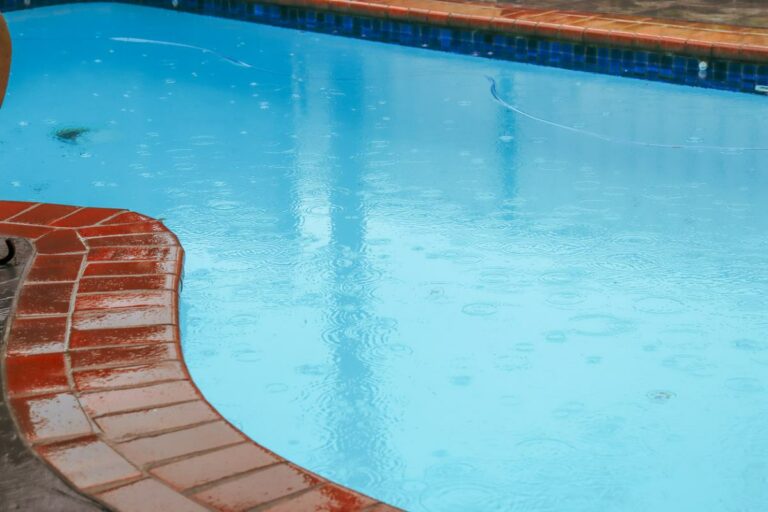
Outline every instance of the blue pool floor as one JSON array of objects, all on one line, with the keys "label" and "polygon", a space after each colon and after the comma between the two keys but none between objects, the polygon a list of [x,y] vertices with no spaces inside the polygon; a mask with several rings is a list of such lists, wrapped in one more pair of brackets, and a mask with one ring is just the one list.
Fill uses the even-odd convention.
[{"label": "blue pool floor", "polygon": [[[184,354],[194,378],[210,402],[248,435],[301,465],[394,505],[418,511],[760,511],[768,501],[768,173],[768,104],[764,98],[485,60],[124,5],[88,4],[11,13],[7,16],[15,45],[12,82],[0,119],[0,192],[3,198],[128,208],[162,218],[179,236],[187,252],[182,308]],[[83,129],[74,141],[55,137],[61,129]],[[494,100],[487,77],[494,78],[501,103]]]}]

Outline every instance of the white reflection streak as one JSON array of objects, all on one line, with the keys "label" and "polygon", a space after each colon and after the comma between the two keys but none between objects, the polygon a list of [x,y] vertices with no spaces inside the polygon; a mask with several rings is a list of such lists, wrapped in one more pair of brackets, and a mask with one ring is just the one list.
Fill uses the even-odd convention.
[{"label": "white reflection streak", "polygon": [[495,79],[489,76],[486,76],[491,85],[491,93],[495,101],[502,105],[503,107],[531,120],[554,127],[583,135],[607,142],[624,144],[647,147],[667,149],[704,150],[735,151],[768,151],[768,147],[750,147],[703,145],[663,144],[645,142],[626,139],[615,138],[570,126],[557,123],[534,115],[524,111],[502,99],[498,93]]},{"label": "white reflection streak", "polygon": [[246,68],[253,68],[250,64],[222,54],[210,49],[193,45],[168,41],[164,41],[129,37],[110,37],[111,40],[120,42],[140,44],[149,44],[167,46],[197,50],[203,53],[214,55],[236,66]]}]

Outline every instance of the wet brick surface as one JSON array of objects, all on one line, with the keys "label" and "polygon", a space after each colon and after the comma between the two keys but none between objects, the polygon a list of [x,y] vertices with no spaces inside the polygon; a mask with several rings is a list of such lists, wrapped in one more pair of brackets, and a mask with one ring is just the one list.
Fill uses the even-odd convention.
[{"label": "wet brick surface", "polygon": [[[0,455],[0,511],[36,511],[81,512],[99,511],[104,509],[89,499],[81,495],[69,487],[46,465],[38,459],[19,437],[10,415],[5,399],[6,393],[2,388],[4,379],[0,378]],[[19,283],[19,279],[29,258],[30,248],[26,242],[17,241],[17,257],[8,266],[0,267],[0,332],[4,332],[10,308]],[[39,407],[64,407],[68,406],[67,397],[54,395],[46,399],[24,404],[30,408]],[[87,421],[81,427],[88,428]],[[45,425],[39,427],[44,431]]]}]

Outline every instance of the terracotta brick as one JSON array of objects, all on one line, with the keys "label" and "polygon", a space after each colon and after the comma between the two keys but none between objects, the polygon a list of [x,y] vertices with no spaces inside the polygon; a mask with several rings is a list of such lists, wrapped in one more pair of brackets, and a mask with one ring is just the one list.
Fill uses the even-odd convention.
[{"label": "terracotta brick", "polygon": [[540,21],[536,27],[536,35],[540,37],[551,39],[556,38],[558,34],[561,24],[545,21]]},{"label": "terracotta brick", "polygon": [[181,363],[169,361],[158,363],[119,368],[78,371],[73,375],[77,389],[83,391],[103,390],[113,388],[133,386],[175,380],[181,380],[187,378]]},{"label": "terracotta brick", "polygon": [[86,276],[107,276],[130,275],[145,275],[175,273],[177,270],[175,261],[156,262],[154,261],[133,261],[129,262],[99,262],[89,263],[86,268],[84,274]]},{"label": "terracotta brick", "polygon": [[669,25],[661,23],[640,23],[635,25],[633,29],[634,35],[634,46],[641,48],[654,50],[657,49],[670,52],[683,52],[685,49],[685,43],[696,33],[686,29],[682,29]]},{"label": "terracotta brick", "polygon": [[120,235],[142,234],[149,233],[164,232],[168,230],[159,222],[153,221],[151,222],[141,222],[126,224],[119,224],[105,225],[83,228],[78,231],[80,235],[86,238]]},{"label": "terracotta brick", "polygon": [[635,33],[634,37],[633,46],[637,48],[645,50],[654,51],[661,49],[661,36],[652,34]]},{"label": "terracotta brick", "polygon": [[715,44],[713,44],[712,53],[715,58],[728,59],[737,59],[740,57],[740,53],[741,45],[737,43],[718,42]]},{"label": "terracotta brick", "polygon": [[443,26],[447,25],[450,13],[448,11],[438,10],[429,10],[427,15],[428,21],[431,25],[438,25]]},{"label": "terracotta brick", "polygon": [[208,404],[201,400],[196,400],[190,402],[169,406],[122,414],[107,416],[97,419],[96,422],[108,438],[115,440],[126,440],[145,435],[192,425],[218,419],[219,417]]},{"label": "terracotta brick", "polygon": [[104,225],[108,225],[130,223],[143,222],[155,220],[151,218],[134,212],[127,211],[104,222],[103,223]]},{"label": "terracotta brick", "polygon": [[292,494],[316,485],[319,481],[314,477],[286,464],[279,464],[243,476],[202,491],[193,496],[198,500],[224,512],[240,512]]},{"label": "terracotta brick", "polygon": [[386,16],[388,6],[383,3],[375,3],[367,1],[360,1],[358,2],[350,2],[350,7],[355,11],[359,12],[363,16],[378,18],[385,18]]},{"label": "terracotta brick", "polygon": [[564,25],[559,26],[557,34],[559,38],[564,40],[576,42],[582,42],[584,38],[584,34],[585,28],[580,26]]},{"label": "terracotta brick", "polygon": [[92,427],[74,395],[67,393],[14,399],[11,403],[20,429],[28,440],[33,443],[60,438],[78,437],[92,434]]},{"label": "terracotta brick", "polygon": [[630,28],[622,30],[611,30],[610,43],[611,47],[620,47],[629,48],[633,46],[635,41],[634,37],[635,33]]},{"label": "terracotta brick", "polygon": [[15,216],[8,219],[11,222],[15,222],[39,225],[46,225],[79,209],[73,206],[50,204],[38,204],[38,205]]},{"label": "terracotta brick", "polygon": [[669,52],[676,52],[674,53],[683,52],[685,49],[686,39],[669,36],[662,36],[659,41],[660,46],[662,50]]},{"label": "terracotta brick", "polygon": [[425,8],[418,6],[408,6],[408,16],[410,21],[423,23],[428,21],[429,14],[429,10]]},{"label": "terracotta brick", "polygon": [[272,512],[312,512],[321,511],[356,512],[374,504],[376,502],[369,498],[334,485],[326,485],[319,488],[310,490],[295,497],[291,497],[272,506],[268,506],[261,510]]},{"label": "terracotta brick", "polygon": [[590,27],[586,27],[583,34],[583,40],[588,43],[600,45],[608,45],[611,43],[611,39],[612,31],[608,28]]},{"label": "terracotta brick", "polygon": [[96,349],[74,350],[69,352],[71,365],[73,370],[78,370],[146,364],[181,359],[177,344],[167,343],[142,346],[120,346]]},{"label": "terracotta brick", "polygon": [[90,226],[94,225],[117,214],[121,210],[106,208],[82,208],[52,223],[51,226],[62,227],[69,227],[74,228]]},{"label": "terracotta brick", "polygon": [[395,5],[389,5],[387,10],[387,14],[389,18],[395,19],[402,20],[408,19],[409,15],[408,8]]},{"label": "terracotta brick", "polygon": [[516,18],[524,16],[529,16],[535,13],[540,13],[543,11],[540,9],[535,9],[527,7],[513,7],[506,5],[500,6],[500,11],[499,15],[511,18]]},{"label": "terracotta brick", "polygon": [[178,261],[180,254],[180,247],[109,247],[95,248],[90,251],[88,255],[88,261],[171,261]]},{"label": "terracotta brick", "polygon": [[54,231],[43,236],[35,243],[37,250],[40,254],[78,253],[85,251],[85,247],[80,239],[73,230],[65,229],[63,230]]},{"label": "terracotta brick", "polygon": [[80,401],[87,413],[95,417],[110,414],[126,412],[143,409],[148,409],[160,406],[189,401],[200,398],[196,390],[188,381],[179,381],[128,389],[81,394]]},{"label": "terracotta brick", "polygon": [[7,349],[8,355],[24,355],[48,353],[63,352],[65,348],[67,317],[46,317],[44,318],[16,318],[12,324]]},{"label": "terracotta brick", "polygon": [[74,285],[74,283],[47,283],[45,284],[25,284],[22,288],[17,307],[17,314],[22,315],[46,315],[64,314],[68,313]]},{"label": "terracotta brick", "polygon": [[115,446],[127,459],[140,466],[223,446],[244,441],[244,437],[223,420],[168,433],[121,443]]},{"label": "terracotta brick", "polygon": [[349,6],[350,0],[327,0],[328,2],[329,8],[336,12],[349,12]]},{"label": "terracotta brick", "polygon": [[37,203],[28,202],[8,201],[0,201],[0,220],[5,220],[18,214],[23,211],[28,209]]},{"label": "terracotta brick", "polygon": [[171,233],[155,233],[153,234],[146,234],[119,236],[115,236],[95,238],[89,238],[87,241],[90,247],[110,247],[133,246],[174,246],[179,244]]},{"label": "terracotta brick", "polygon": [[156,306],[163,306],[171,309],[175,304],[175,293],[167,290],[160,290],[158,291],[136,291],[119,293],[101,294],[78,295],[75,304],[75,311],[115,309],[135,307]]},{"label": "terracotta brick", "polygon": [[151,473],[157,476],[180,490],[185,490],[258,468],[281,462],[281,458],[252,443],[248,442],[189,458],[153,469]]},{"label": "terracotta brick", "polygon": [[491,28],[495,31],[502,33],[508,34],[514,31],[515,20],[516,19],[502,16],[492,18],[491,23]]},{"label": "terracotta brick", "polygon": [[765,44],[741,44],[739,54],[740,58],[746,61],[763,63],[768,61],[768,40]]},{"label": "terracotta brick", "polygon": [[685,50],[686,54],[695,56],[706,59],[711,58],[712,52],[712,42],[703,40],[690,39],[686,41]]},{"label": "terracotta brick", "polygon": [[39,453],[53,466],[75,485],[81,489],[139,477],[141,473],[118,453],[104,443],[93,438],[56,444],[38,447]]},{"label": "terracotta brick", "polygon": [[171,325],[159,325],[157,326],[147,326],[116,329],[98,329],[82,331],[76,330],[72,331],[70,337],[70,347],[75,348],[94,347],[112,345],[133,345],[172,342],[176,341],[176,328]]},{"label": "terracotta brick", "polygon": [[32,267],[27,278],[27,282],[44,282],[67,281],[75,281],[78,276],[84,256],[76,254],[74,255],[38,255],[35,259]]},{"label": "terracotta brick", "polygon": [[[478,30],[486,30],[491,28],[492,18],[482,15],[476,15],[463,13],[451,12],[449,16],[447,24],[450,26],[468,28]],[[517,23],[514,27],[518,28]]]},{"label": "terracotta brick", "polygon": [[41,354],[35,355],[6,357],[6,366],[7,392],[11,395],[30,394],[34,393],[38,394],[65,391],[69,389],[64,358],[63,354]]},{"label": "terracotta brick", "polygon": [[121,277],[109,277],[87,278],[81,279],[79,289],[80,293],[89,293],[118,291],[139,290],[158,290],[162,289],[175,290],[177,285],[177,281],[174,275],[163,274],[163,275]]},{"label": "terracotta brick", "polygon": [[531,20],[519,18],[515,20],[514,31],[516,35],[535,35],[537,28],[539,22],[535,20]]},{"label": "terracotta brick", "polygon": [[14,236],[33,239],[36,239],[48,233],[52,232],[52,228],[22,224],[15,224],[0,222],[0,234],[8,236]]},{"label": "terracotta brick", "polygon": [[174,313],[171,309],[164,307],[137,307],[133,308],[125,308],[118,310],[107,310],[83,311],[75,312],[73,316],[73,328],[80,330],[135,327],[168,324],[172,324],[174,320]]},{"label": "terracotta brick", "polygon": [[207,509],[156,481],[152,479],[145,479],[101,494],[96,496],[115,509],[124,512],[205,512]]}]

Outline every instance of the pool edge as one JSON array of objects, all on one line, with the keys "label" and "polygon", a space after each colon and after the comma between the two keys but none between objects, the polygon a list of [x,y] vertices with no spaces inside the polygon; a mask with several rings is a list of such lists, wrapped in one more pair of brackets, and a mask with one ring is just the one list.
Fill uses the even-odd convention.
[{"label": "pool edge", "polygon": [[[113,0],[113,2],[226,18],[447,52],[653,81],[763,95],[768,94],[768,28],[760,28],[658,19],[644,17],[525,7],[510,7],[480,2],[459,2],[441,0]],[[80,0],[0,0],[0,12],[74,3]]]},{"label": "pool edge", "polygon": [[205,400],[188,372],[181,352],[178,303],[184,252],[176,236],[158,220],[122,209],[86,208],[30,202],[0,201],[0,236],[25,238],[36,250],[10,316],[3,358],[9,403],[22,438],[45,461],[77,490],[118,511],[144,510],[147,504],[175,511],[216,510],[293,510],[323,506],[336,511],[392,511],[399,510],[339,485],[294,464],[263,447],[230,424]]}]

